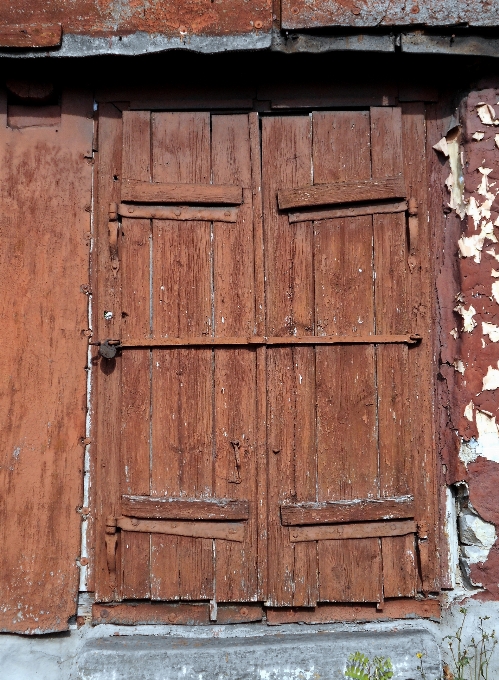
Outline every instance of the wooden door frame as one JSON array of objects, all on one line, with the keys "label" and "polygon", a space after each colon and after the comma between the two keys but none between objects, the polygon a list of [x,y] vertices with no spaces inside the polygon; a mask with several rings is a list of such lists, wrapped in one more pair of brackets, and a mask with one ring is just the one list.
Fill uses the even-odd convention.
[{"label": "wooden door frame", "polygon": [[[102,409],[95,406],[97,401],[102,405],[112,405],[119,397],[120,381],[119,370],[111,370],[112,366],[100,367],[97,362],[94,368],[92,412],[91,460],[92,494],[88,536],[90,561],[88,589],[95,592],[97,579],[108,579],[107,563],[102,557],[96,562],[95,550],[97,537],[103,537],[106,532],[106,517],[117,513],[109,498],[119,498],[119,472],[108,465],[107,451],[118,445],[119,437],[118,426],[102,435],[106,426]],[[94,190],[96,199],[94,243],[108,243],[109,204],[119,200],[122,128],[121,111],[129,107],[122,102],[104,102],[99,104],[99,135]],[[431,327],[432,343],[427,343],[426,360],[422,369],[415,376],[416,389],[433,406],[436,377],[433,373],[432,355],[437,343],[435,318],[436,298],[434,294],[435,269],[432,258],[421,258],[421,270],[414,278],[411,290],[411,308],[416,310],[416,327]],[[103,311],[121,310],[119,299],[120,271],[111,261],[109,249],[94,247],[92,255],[93,340],[113,336],[114,319],[104,319]],[[428,140],[424,140],[419,152],[413,149],[414,155],[405,150],[411,148],[404,143],[404,153],[409,156],[409,162],[404,161],[408,186],[417,199],[420,207],[420,215],[428,216],[428,206],[438,215],[435,204],[431,199],[428,168],[432,168],[432,158],[428,156]],[[424,473],[419,480],[419,487],[429,501],[430,513],[435,519],[432,526],[442,532],[441,512],[437,484],[439,479],[435,440],[435,422],[432,418],[430,427],[422,433],[428,454],[426,471],[433,471],[428,484]],[[401,103],[406,136],[424,134],[428,115],[423,102]],[[310,613],[288,611],[274,612],[274,622],[310,619]],[[434,562],[430,579],[424,590],[433,593],[438,592],[439,565]],[[429,221],[422,219],[423,228],[427,228],[426,240],[433,252],[436,236]],[[330,605],[343,621],[353,616],[346,613],[350,606]],[[357,617],[379,618],[375,612],[361,609]],[[109,588],[98,601],[113,601],[112,592]],[[322,604],[319,620],[325,621],[329,615]],[[393,618],[403,614],[404,606],[394,608]],[[309,106],[295,110],[300,114],[307,113],[315,108]],[[431,395],[424,392],[429,376],[432,387]],[[430,607],[428,616],[435,616],[435,608]],[[99,495],[98,488],[106,489],[108,493]],[[283,110],[276,110],[275,115],[282,115]],[[418,294],[417,290],[422,290],[423,301]],[[203,102],[199,101],[199,108],[203,109]],[[434,545],[440,545],[435,536]],[[239,112],[248,113],[246,107]],[[260,586],[264,589],[264,576]],[[135,109],[141,102],[134,102]],[[425,616],[423,606],[420,615]]]}]

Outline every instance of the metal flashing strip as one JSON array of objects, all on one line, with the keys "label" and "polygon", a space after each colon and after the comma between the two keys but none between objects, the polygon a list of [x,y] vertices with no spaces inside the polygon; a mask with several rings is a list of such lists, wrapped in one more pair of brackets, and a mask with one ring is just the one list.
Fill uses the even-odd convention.
[{"label": "metal flashing strip", "polygon": [[256,31],[238,35],[183,35],[171,36],[160,34],[149,34],[145,32],[138,32],[128,35],[111,35],[103,37],[70,34],[63,34],[60,48],[48,50],[11,51],[0,50],[0,57],[32,58],[55,57],[92,57],[102,55],[115,55],[132,56],[176,50],[183,50],[207,54],[237,51],[250,51],[271,49],[272,37],[270,32]]}]

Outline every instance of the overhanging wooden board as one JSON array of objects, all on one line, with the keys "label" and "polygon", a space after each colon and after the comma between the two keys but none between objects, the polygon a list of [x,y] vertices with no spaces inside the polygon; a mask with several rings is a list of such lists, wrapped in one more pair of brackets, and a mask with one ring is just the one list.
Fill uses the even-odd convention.
[{"label": "overhanging wooden board", "polygon": [[334,501],[323,503],[310,503],[281,505],[281,516],[282,524],[290,526],[313,524],[342,523],[360,521],[371,521],[385,519],[405,519],[414,517],[414,499],[411,495],[398,498],[374,499],[363,499],[348,501]]},{"label": "overhanging wooden board", "polygon": [[238,205],[242,203],[242,186],[228,186],[211,184],[191,183],[170,183],[152,182],[124,179],[122,183],[121,194],[122,201],[128,201],[142,203],[182,203],[205,204],[217,204]]},{"label": "overhanging wooden board", "polygon": [[161,498],[149,496],[131,496],[123,495],[121,505],[121,511],[123,515],[139,518],[157,519],[220,520],[249,520],[249,503],[243,500],[217,499],[210,500],[192,499]]},{"label": "overhanging wooden board", "polygon": [[376,214],[387,213],[403,212],[407,210],[407,201],[396,201],[398,202],[378,203],[368,203],[361,205],[350,207],[324,208],[317,210],[308,210],[294,213],[290,213],[288,218],[290,223],[309,221],[315,221],[329,219],[335,219],[343,217],[351,217]]},{"label": "overhanging wooden board", "polygon": [[318,184],[307,187],[302,187],[294,189],[282,189],[278,191],[278,205],[281,210],[285,209],[323,205],[402,198],[406,197],[406,190],[402,176],[370,180],[349,181],[327,184]]}]

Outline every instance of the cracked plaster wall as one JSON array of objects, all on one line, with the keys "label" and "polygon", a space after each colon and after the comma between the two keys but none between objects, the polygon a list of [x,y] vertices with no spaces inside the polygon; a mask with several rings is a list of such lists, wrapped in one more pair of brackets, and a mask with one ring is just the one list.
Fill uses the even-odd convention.
[{"label": "cracked plaster wall", "polygon": [[454,487],[457,504],[457,517],[462,585],[478,600],[499,600],[499,498],[496,491],[499,486],[499,263],[499,89],[490,88],[470,93],[461,108],[460,125],[455,124],[434,147],[448,176],[446,182],[448,203],[443,208],[455,225],[455,252],[458,258],[458,265],[452,276],[454,280],[453,300],[449,300],[451,285],[439,286],[441,317],[441,361],[440,374],[448,392],[443,404],[447,411],[449,433],[442,449],[447,484]]}]

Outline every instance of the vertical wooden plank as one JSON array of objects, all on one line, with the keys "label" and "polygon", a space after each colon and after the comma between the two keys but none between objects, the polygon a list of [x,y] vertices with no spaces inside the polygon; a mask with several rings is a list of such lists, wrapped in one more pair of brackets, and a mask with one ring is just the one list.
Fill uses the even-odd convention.
[{"label": "vertical wooden plank", "polygon": [[[405,177],[408,195],[416,198],[419,212],[419,247],[415,266],[409,274],[408,291],[410,306],[409,322],[412,328],[421,328],[426,339],[409,354],[409,383],[411,387],[411,407],[417,416],[412,418],[411,441],[414,452],[414,486],[417,503],[418,521],[428,523],[428,551],[431,557],[427,565],[427,572],[422,574],[424,591],[437,593],[440,588],[440,558],[438,534],[439,521],[437,463],[435,439],[433,359],[435,306],[432,283],[435,279],[434,261],[425,255],[434,251],[434,238],[432,231],[435,219],[428,219],[428,186],[433,193],[433,188],[427,173],[427,142],[431,154],[433,141],[426,139],[426,112],[423,103],[409,103],[402,106],[402,129]],[[426,427],[421,427],[423,421]]]},{"label": "vertical wooden plank", "polygon": [[[268,389],[269,558],[269,603],[276,605],[314,606],[317,596],[316,563],[316,545],[312,543],[296,549],[289,542],[288,529],[280,525],[279,504],[284,501],[316,500],[315,413],[315,372],[314,349],[306,347],[267,349]],[[314,331],[314,305],[312,231],[309,223],[290,225],[286,216],[278,213],[275,192],[280,188],[302,186],[311,182],[311,122],[308,116],[263,119],[262,138],[266,263],[267,335],[312,335]]]},{"label": "vertical wooden plank", "polygon": [[2,205],[0,217],[0,254],[2,295],[0,305],[2,333],[0,408],[3,415],[0,487],[1,585],[0,630],[7,632],[38,634],[68,630],[68,618],[75,614],[79,576],[76,562],[80,549],[81,517],[75,508],[81,503],[83,450],[79,440],[84,435],[87,337],[81,332],[88,327],[87,314],[88,300],[79,287],[89,283],[88,257],[90,220],[92,165],[85,157],[92,143],[92,93],[65,89],[62,94],[61,123],[56,127],[7,128],[5,92],[0,91],[0,194]]},{"label": "vertical wooden plank", "polygon": [[[268,596],[268,537],[267,528],[268,506],[267,417],[267,375],[266,360],[267,354],[265,346],[256,349],[256,376],[257,400],[256,429],[257,471],[256,475],[258,492],[257,517],[258,530],[257,545],[258,573],[258,601],[265,601]],[[265,335],[266,324],[264,245],[262,189],[260,122],[258,113],[249,113],[249,122],[252,190],[253,196],[253,226],[255,286],[255,327],[257,335]]]},{"label": "vertical wooden plank", "polygon": [[[372,346],[316,347],[317,376],[318,501],[373,497],[378,496],[378,457],[374,350]],[[314,222],[315,248],[315,287],[317,334],[370,335],[374,333],[374,306],[372,236],[372,217],[353,218]],[[370,128],[368,112],[344,112],[313,113],[313,136],[314,184],[368,178],[371,174],[370,149]],[[319,542],[320,599],[328,601],[379,601],[381,596],[381,557],[377,538],[359,540]]]},{"label": "vertical wooden plank", "polygon": [[[138,349],[124,352],[121,358],[122,366],[122,418],[121,447],[122,493],[142,495],[150,492],[150,419],[151,397],[150,377],[151,369],[151,350]],[[123,219],[119,245],[122,282],[122,322],[121,335],[122,339],[150,337],[151,332],[149,280],[150,276],[150,248],[151,228],[149,220]],[[150,139],[150,112],[124,111],[123,117],[122,177],[140,180],[151,180]],[[124,532],[121,538],[122,578],[122,598],[129,599],[150,597],[150,535]]]},{"label": "vertical wooden plank", "polygon": [[[121,359],[108,362],[98,360],[92,365],[94,398],[92,436],[95,446],[91,446],[92,457],[94,461],[91,505],[94,517],[93,529],[95,544],[94,578],[95,596],[98,601],[110,601],[118,597],[121,587],[119,581],[115,591],[108,569],[105,541],[106,518],[119,514],[120,482],[121,383]],[[93,255],[93,338],[121,337],[121,272],[112,269],[109,247],[109,203],[120,201],[120,182],[122,166],[122,114],[112,104],[102,104],[99,108],[99,150],[96,160],[97,175],[96,183],[95,244]],[[105,318],[105,311],[113,311],[112,317]]]},{"label": "vertical wooden plank", "polygon": [[[408,389],[408,350],[406,346],[385,345],[376,348],[377,368],[380,474],[380,493],[386,497],[413,493],[412,483],[414,459],[412,446],[409,437],[411,414]],[[406,223],[404,214],[378,215],[373,216],[374,232],[376,331],[382,334],[395,334],[409,332],[407,288],[407,262]],[[372,173],[374,178],[400,175],[404,172],[402,141],[401,108],[371,108]],[[385,596],[408,595],[414,594],[415,568],[414,544],[405,537],[382,539]]]},{"label": "vertical wooden plank", "polygon": [[[210,349],[190,349],[164,350],[153,350],[152,403],[152,427],[153,445],[151,489],[153,495],[182,495],[188,498],[210,497],[213,493],[213,353]],[[154,221],[153,274],[153,301],[154,335],[176,337],[213,335],[212,303],[212,253],[210,224],[199,222]],[[210,144],[210,116],[206,113],[154,113],[152,138],[153,180],[166,182],[209,183],[211,171]],[[152,597],[156,599],[211,599],[214,595],[213,572],[213,542],[208,539],[179,538],[153,536]]]},{"label": "vertical wooden plank", "polygon": [[[256,350],[232,348],[227,350],[219,349],[215,350],[214,385],[215,413],[215,497],[245,499],[250,502],[250,519],[246,524],[245,539],[243,543],[216,540],[216,600],[223,602],[256,600],[258,592],[257,581],[257,534],[256,397]],[[238,212],[238,222],[234,224],[213,223],[214,263],[214,330],[217,337],[249,336],[255,333],[255,271],[254,262],[252,172],[248,116],[244,115],[212,116],[212,175],[214,184],[243,185],[244,202]]]}]

